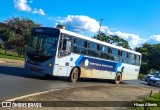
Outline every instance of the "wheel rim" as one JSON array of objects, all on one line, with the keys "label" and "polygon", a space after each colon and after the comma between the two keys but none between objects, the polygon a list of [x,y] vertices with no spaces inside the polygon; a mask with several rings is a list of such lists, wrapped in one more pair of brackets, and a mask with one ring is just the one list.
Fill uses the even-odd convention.
[{"label": "wheel rim", "polygon": [[121,77],[120,79],[120,75],[117,76],[117,81],[120,81]]},{"label": "wheel rim", "polygon": [[78,69],[76,67],[73,71],[73,79],[76,80],[77,80],[78,76]]}]

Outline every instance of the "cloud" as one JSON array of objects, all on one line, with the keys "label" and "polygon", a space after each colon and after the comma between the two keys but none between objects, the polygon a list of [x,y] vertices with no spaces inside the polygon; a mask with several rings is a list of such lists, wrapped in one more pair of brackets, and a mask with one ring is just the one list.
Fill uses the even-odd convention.
[{"label": "cloud", "polygon": [[[57,18],[57,23],[55,24],[61,24],[65,25],[67,29],[73,31],[82,33],[87,32],[92,32],[90,33],[95,34],[99,31],[100,25],[99,27],[99,22],[94,19],[87,16],[81,15],[68,15],[68,16],[64,18],[58,17]],[[106,33],[108,35],[117,35],[122,38],[129,42],[129,46],[130,44],[131,48],[133,48],[146,41],[145,39],[141,39],[139,36],[139,35],[134,34],[126,33],[120,31],[114,32],[110,31],[110,29],[106,26],[101,26],[101,31]]]},{"label": "cloud", "polygon": [[149,38],[155,41],[160,42],[160,35],[153,35]]},{"label": "cloud", "polygon": [[[81,15],[68,15],[67,17],[63,18],[59,17],[56,24],[60,24],[65,25],[67,29],[73,31],[83,33],[87,31],[93,33],[94,33],[98,32],[99,28],[99,22],[98,22],[94,19],[87,16]],[[104,32],[107,28],[107,26],[103,26],[100,28],[102,29],[100,30]]]},{"label": "cloud", "polygon": [[34,11],[32,13],[36,14],[36,13],[41,15],[45,15],[44,11],[42,9],[38,9],[34,8]]},{"label": "cloud", "polygon": [[153,44],[160,43],[160,35],[153,35],[145,42],[148,43]]},{"label": "cloud", "polygon": [[128,42],[131,47],[131,48],[135,48],[136,46],[140,47],[138,46],[142,46],[142,44],[146,43],[153,44],[160,43],[160,35],[153,35],[147,39],[143,39],[139,37],[139,35],[127,33],[121,32],[120,31],[114,32],[109,31],[111,30],[107,30],[107,33],[110,35],[116,35],[126,40],[127,42],[128,40]]},{"label": "cloud", "polygon": [[[67,30],[73,31],[76,32],[85,34],[89,33],[93,33],[92,34],[91,36],[96,34],[99,30],[99,22],[94,19],[87,16],[81,15],[68,15],[68,16],[64,18],[60,17],[57,17],[56,20],[57,22],[55,23],[56,25],[59,24],[65,25]],[[122,38],[127,41],[128,41],[129,44],[132,49],[135,49],[133,48],[138,47],[145,43],[152,43],[150,44],[156,43],[160,43],[160,35],[152,35],[152,36],[148,38],[150,39],[145,39],[139,38],[141,37],[137,34],[129,33],[118,31],[116,31],[114,32],[109,29],[108,26],[102,26],[101,29],[101,31],[106,33],[106,35],[116,35]],[[47,18],[50,19],[52,18]],[[55,19],[54,17],[53,19]]]},{"label": "cloud", "polygon": [[14,0],[14,5],[16,9],[23,11],[27,11],[28,12],[32,10],[30,6],[28,5],[27,4],[27,0]]},{"label": "cloud", "polygon": [[[31,13],[35,14],[46,15],[44,11],[41,9],[36,9],[35,7],[33,11],[32,8],[27,4],[27,0],[14,0],[14,4],[15,8],[21,11],[33,12]],[[29,3],[33,3],[33,0],[29,0]]]},{"label": "cloud", "polygon": [[131,47],[132,48],[133,48],[140,45],[141,44],[147,41],[146,39],[141,39],[139,36],[139,35],[128,33],[126,33],[118,31],[113,33],[115,34],[113,35],[116,35],[122,38],[127,41],[128,41],[128,42]]}]

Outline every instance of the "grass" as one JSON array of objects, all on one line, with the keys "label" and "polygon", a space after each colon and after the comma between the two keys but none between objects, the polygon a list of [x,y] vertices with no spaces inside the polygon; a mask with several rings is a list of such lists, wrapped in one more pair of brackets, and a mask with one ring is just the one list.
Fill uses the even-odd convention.
[{"label": "grass", "polygon": [[5,54],[5,50],[0,49],[0,58],[4,58],[18,60],[24,60],[24,57],[23,57],[17,56],[19,55],[15,52],[8,51],[7,50]]},{"label": "grass", "polygon": [[[140,101],[138,102],[143,103],[145,104],[148,103],[155,104],[153,103],[157,104],[158,107],[150,107],[152,106],[146,108],[148,109],[145,110],[160,110],[160,93],[156,93],[156,94],[151,95],[153,96],[148,96],[144,98],[142,102]],[[144,110],[144,107],[135,107],[134,110]]]}]

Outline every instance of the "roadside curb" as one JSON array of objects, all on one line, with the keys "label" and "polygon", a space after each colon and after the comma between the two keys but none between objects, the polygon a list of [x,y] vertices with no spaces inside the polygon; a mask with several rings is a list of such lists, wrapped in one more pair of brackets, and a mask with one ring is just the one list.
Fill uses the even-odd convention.
[{"label": "roadside curb", "polygon": [[22,96],[17,97],[10,99],[4,101],[6,101],[10,102],[11,101],[15,101],[29,97],[38,95],[45,94],[51,92],[58,91],[59,90],[70,89],[68,88],[64,88],[62,89],[55,89],[46,91],[40,92],[35,93]]}]

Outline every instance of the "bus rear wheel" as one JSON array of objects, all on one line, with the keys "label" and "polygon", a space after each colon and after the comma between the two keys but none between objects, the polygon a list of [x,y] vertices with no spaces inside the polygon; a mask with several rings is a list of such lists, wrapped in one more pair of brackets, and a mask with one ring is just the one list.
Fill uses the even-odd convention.
[{"label": "bus rear wheel", "polygon": [[76,66],[75,68],[73,68],[70,74],[69,81],[74,82],[76,82],[78,80],[79,74],[79,70]]},{"label": "bus rear wheel", "polygon": [[122,76],[121,73],[118,73],[115,78],[115,84],[120,84],[121,80],[122,80]]},{"label": "bus rear wheel", "polygon": [[73,82],[77,82],[79,75],[79,70],[76,66],[75,68],[73,68],[70,74],[69,81]]}]

